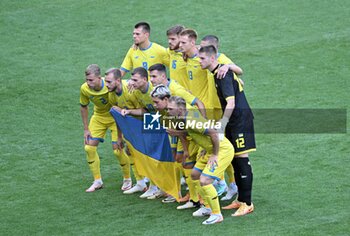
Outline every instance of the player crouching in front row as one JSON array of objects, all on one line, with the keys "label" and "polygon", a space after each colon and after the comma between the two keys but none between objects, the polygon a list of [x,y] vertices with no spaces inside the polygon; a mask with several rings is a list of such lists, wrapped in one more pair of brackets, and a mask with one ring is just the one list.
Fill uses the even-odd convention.
[{"label": "player crouching in front row", "polygon": [[[173,96],[168,99],[166,110],[167,108],[169,115],[175,118],[176,116],[176,122],[183,122],[185,130],[178,130],[168,129],[168,133],[173,136],[177,136],[181,139],[185,151],[187,151],[186,143],[186,136],[189,135],[193,140],[196,143],[205,150],[205,155],[198,158],[191,174],[191,179],[200,181],[199,193],[203,199],[205,206],[193,213],[193,216],[210,216],[207,220],[203,221],[204,225],[219,223],[223,221],[223,217],[220,210],[220,206],[218,196],[214,186],[212,184],[215,179],[219,179],[223,174],[225,170],[230,164],[234,155],[234,149],[231,143],[222,134],[220,141],[218,132],[212,128],[206,129],[195,123],[201,123],[203,124],[208,121],[202,117],[196,108],[187,105],[190,109],[186,108],[186,101],[182,98],[177,96]],[[185,125],[188,124],[196,124],[194,125]],[[168,90],[167,94],[171,94]]]}]

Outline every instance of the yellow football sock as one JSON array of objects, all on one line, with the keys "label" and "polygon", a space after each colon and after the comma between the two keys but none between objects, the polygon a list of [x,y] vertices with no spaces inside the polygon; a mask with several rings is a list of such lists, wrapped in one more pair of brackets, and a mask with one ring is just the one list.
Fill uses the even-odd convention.
[{"label": "yellow football sock", "polygon": [[235,182],[234,174],[234,170],[232,164],[230,164],[226,169],[225,171],[228,177],[228,183],[232,183]]},{"label": "yellow football sock", "polygon": [[129,158],[124,151],[124,150],[121,151],[117,149],[116,148],[113,152],[116,157],[118,160],[122,170],[123,176],[126,179],[130,178],[130,162]]},{"label": "yellow football sock", "polygon": [[90,170],[95,180],[97,179],[101,179],[100,164],[100,160],[99,156],[97,152],[97,146],[84,145],[86,146],[84,147],[87,155],[87,161],[89,165]]},{"label": "yellow football sock", "polygon": [[[200,187],[200,184],[196,186],[197,189],[199,194],[201,197],[203,201],[203,205],[207,208],[210,208],[206,194],[203,189],[201,185]],[[197,180],[198,182],[199,184],[199,180]]]},{"label": "yellow football sock", "polygon": [[202,190],[204,195],[205,195],[207,199],[212,212],[212,214],[221,214],[219,201],[218,197],[217,192],[212,184],[210,184],[208,185],[202,186]]},{"label": "yellow football sock", "polygon": [[178,186],[181,191],[181,182],[180,180],[182,175],[183,169],[182,164],[177,162],[175,162],[175,169],[176,179],[178,182]]},{"label": "yellow football sock", "polygon": [[128,156],[129,158],[131,168],[132,168],[135,179],[138,181],[143,179],[143,176],[139,175],[138,171],[137,170],[135,165],[134,164],[134,159],[133,155]]},{"label": "yellow football sock", "polygon": [[192,201],[197,202],[199,201],[198,192],[198,191],[196,187],[197,184],[200,188],[199,180],[192,180],[191,175],[192,169],[183,169],[184,173],[186,177],[186,182],[188,186],[189,190],[190,198]]}]

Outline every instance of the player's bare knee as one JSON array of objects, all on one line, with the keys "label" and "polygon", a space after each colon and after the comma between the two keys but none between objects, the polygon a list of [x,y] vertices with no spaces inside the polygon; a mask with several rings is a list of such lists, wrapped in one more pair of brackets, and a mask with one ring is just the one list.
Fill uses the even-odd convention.
[{"label": "player's bare knee", "polygon": [[213,181],[214,180],[206,176],[201,175],[200,178],[200,184],[201,186],[205,186],[211,184]]},{"label": "player's bare knee", "polygon": [[191,179],[194,180],[199,180],[200,176],[201,173],[194,169],[193,169],[191,173]]},{"label": "player's bare knee", "polygon": [[90,140],[92,139],[88,140],[88,144],[86,145],[93,146],[98,146],[99,142],[99,140]]},{"label": "player's bare knee", "polygon": [[194,165],[193,163],[183,163],[182,165],[184,169],[193,169]]}]

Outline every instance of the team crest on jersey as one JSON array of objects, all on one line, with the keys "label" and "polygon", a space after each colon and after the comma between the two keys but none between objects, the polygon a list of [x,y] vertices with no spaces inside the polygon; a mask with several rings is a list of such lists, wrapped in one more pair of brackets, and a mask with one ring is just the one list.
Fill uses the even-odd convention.
[{"label": "team crest on jersey", "polygon": [[155,58],[155,56],[150,56],[150,58]]},{"label": "team crest on jersey", "polygon": [[138,56],[133,57],[136,59],[137,59],[140,57]]},{"label": "team crest on jersey", "polygon": [[209,170],[211,173],[215,172],[216,169],[218,165],[216,164],[212,164],[214,165],[209,165]]}]

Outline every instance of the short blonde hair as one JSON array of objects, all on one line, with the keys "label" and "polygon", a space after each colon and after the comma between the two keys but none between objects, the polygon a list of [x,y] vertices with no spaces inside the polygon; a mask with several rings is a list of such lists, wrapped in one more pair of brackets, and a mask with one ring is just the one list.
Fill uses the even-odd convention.
[{"label": "short blonde hair", "polygon": [[101,75],[101,71],[99,66],[96,64],[92,64],[90,65],[86,68],[85,73],[86,76],[91,75],[99,76]]}]

